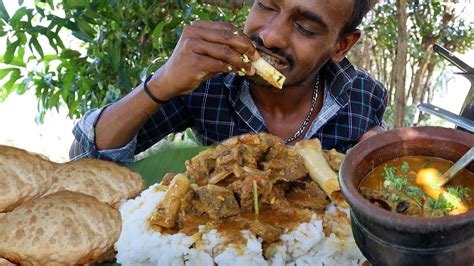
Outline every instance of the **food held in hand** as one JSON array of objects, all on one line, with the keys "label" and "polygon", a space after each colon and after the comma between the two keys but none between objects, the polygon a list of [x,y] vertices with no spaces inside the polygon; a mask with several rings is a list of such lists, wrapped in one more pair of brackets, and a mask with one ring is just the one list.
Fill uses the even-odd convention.
[{"label": "food held in hand", "polygon": [[250,61],[246,55],[243,55],[243,61],[246,62],[250,62],[253,67],[255,68],[256,72],[256,74],[263,78],[266,81],[271,85],[281,90],[286,79],[286,77],[275,68],[262,57],[255,61],[251,62]]}]

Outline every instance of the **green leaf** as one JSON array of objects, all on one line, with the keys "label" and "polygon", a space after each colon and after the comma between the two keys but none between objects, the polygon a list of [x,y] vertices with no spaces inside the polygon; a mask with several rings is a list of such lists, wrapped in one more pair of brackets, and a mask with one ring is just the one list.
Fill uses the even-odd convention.
[{"label": "green leaf", "polygon": [[60,36],[58,34],[57,36],[56,34],[55,39],[57,46],[58,46],[62,49],[66,48],[65,47],[63,42]]},{"label": "green leaf", "polygon": [[160,40],[164,26],[166,25],[166,23],[165,21],[161,21],[154,29],[152,35],[152,39],[153,47],[156,49],[160,49]]},{"label": "green leaf", "polygon": [[25,48],[25,46],[23,45],[21,46],[19,46],[18,51],[18,53],[16,57],[19,60],[24,60]]},{"label": "green leaf", "polygon": [[141,174],[142,177],[146,180],[147,186],[160,182],[164,174],[171,172],[178,173],[185,172],[185,161],[189,160],[200,152],[209,148],[206,146],[201,146],[197,147],[184,147],[180,148],[178,147],[161,150],[155,154],[129,165],[131,169]]},{"label": "green leaf", "polygon": [[87,39],[92,40],[93,40],[96,33],[96,32],[92,26],[90,26],[90,24],[81,18],[76,18],[76,23],[81,32]]},{"label": "green leaf", "polygon": [[410,186],[406,186],[406,194],[410,197],[421,197],[425,196],[425,193],[423,189],[417,186],[416,186],[408,185]]},{"label": "green leaf", "polygon": [[7,47],[4,58],[4,62],[7,64],[10,64],[13,60],[15,52],[19,44],[17,40],[16,42],[10,43],[7,42]]},{"label": "green leaf", "polygon": [[38,15],[39,13],[41,17],[44,17],[45,15],[44,9],[39,7],[38,5],[35,6],[37,13],[38,11]]},{"label": "green leaf", "polygon": [[[0,0],[0,18],[6,21],[7,21],[11,18],[10,17],[3,3],[3,0]],[[7,0],[10,1],[12,0]]]},{"label": "green leaf", "polygon": [[78,9],[85,8],[89,6],[89,1],[87,0],[64,0],[63,3],[65,8],[68,9]]},{"label": "green leaf", "polygon": [[[21,67],[26,67],[26,65],[24,61],[23,60],[19,61],[17,57],[14,57],[12,61],[8,64],[11,65]],[[5,57],[1,55],[0,56],[0,62],[5,62]]]},{"label": "green leaf", "polygon": [[16,89],[16,93],[19,95],[23,95],[26,91],[28,89],[31,79],[30,77],[26,77],[21,83],[17,85]]},{"label": "green leaf", "polygon": [[40,57],[44,57],[44,53],[42,48],[40,44],[35,36],[32,36],[30,40],[30,48],[33,52],[33,48],[32,50],[31,45],[32,44],[39,55]]},{"label": "green leaf", "polygon": [[410,171],[410,166],[408,162],[404,161],[403,162],[401,166],[401,171],[406,174],[407,173]]},{"label": "green leaf", "polygon": [[5,100],[12,91],[13,91],[15,83],[21,76],[20,75],[20,71],[21,70],[17,69],[13,71],[12,70],[11,75],[9,81],[8,81],[3,85],[3,89],[0,92],[0,102]]},{"label": "green leaf", "polygon": [[67,71],[62,80],[63,84],[63,90],[65,93],[66,91],[68,95],[71,90],[72,85],[75,77],[75,73],[72,71]]},{"label": "green leaf", "polygon": [[70,49],[65,49],[61,51],[60,58],[66,59],[70,59],[79,57],[81,55],[78,51]]},{"label": "green leaf", "polygon": [[41,58],[41,62],[42,61],[46,63],[49,63],[51,61],[59,59],[59,58],[56,54],[52,54],[50,55],[45,55]]},{"label": "green leaf", "polygon": [[20,21],[27,13],[27,9],[26,7],[22,7],[18,9],[13,16],[9,21],[9,24],[14,28],[18,27]]},{"label": "green leaf", "polygon": [[112,67],[115,72],[117,72],[119,68],[121,60],[121,41],[120,39],[116,39],[113,46],[110,56],[111,56],[111,61]]},{"label": "green leaf", "polygon": [[17,71],[21,71],[17,68],[6,68],[4,69],[0,69],[0,80],[1,80],[7,76],[10,72]]},{"label": "green leaf", "polygon": [[470,190],[469,187],[465,187],[460,186],[456,187],[451,187],[447,188],[448,193],[454,196],[459,199],[463,200],[470,199],[469,194]]}]

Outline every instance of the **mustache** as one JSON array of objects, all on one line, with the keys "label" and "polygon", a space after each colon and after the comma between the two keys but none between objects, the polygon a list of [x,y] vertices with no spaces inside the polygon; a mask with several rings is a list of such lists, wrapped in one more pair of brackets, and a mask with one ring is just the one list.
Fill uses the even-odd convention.
[{"label": "mustache", "polygon": [[264,47],[265,49],[270,51],[274,54],[282,57],[286,59],[289,65],[290,69],[291,69],[294,67],[295,61],[292,56],[282,50],[278,48],[266,48],[263,43],[263,41],[260,37],[256,36],[249,36],[249,37],[253,43],[254,43],[258,50],[259,47]]}]

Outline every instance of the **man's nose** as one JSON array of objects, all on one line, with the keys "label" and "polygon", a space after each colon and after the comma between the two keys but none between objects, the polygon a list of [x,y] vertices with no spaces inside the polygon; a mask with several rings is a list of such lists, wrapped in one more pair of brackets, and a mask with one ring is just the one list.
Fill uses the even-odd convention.
[{"label": "man's nose", "polygon": [[262,40],[265,47],[269,49],[274,48],[278,48],[283,50],[287,48],[289,43],[291,33],[288,29],[288,25],[285,25],[283,19],[275,18],[266,24],[264,29],[260,32],[259,36]]}]

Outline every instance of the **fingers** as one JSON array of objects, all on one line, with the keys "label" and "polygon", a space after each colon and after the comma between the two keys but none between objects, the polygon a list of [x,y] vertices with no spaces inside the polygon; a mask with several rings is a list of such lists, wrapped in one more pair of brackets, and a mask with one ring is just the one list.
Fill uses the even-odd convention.
[{"label": "fingers", "polygon": [[204,55],[196,55],[193,59],[192,65],[196,66],[196,69],[201,69],[201,70],[205,69],[206,70],[200,73],[196,73],[196,75],[199,75],[198,79],[206,80],[207,79],[211,77],[217,73],[224,72],[229,72],[231,71],[230,66],[227,62]]},{"label": "fingers", "polygon": [[222,22],[194,21],[191,26],[193,33],[199,36],[203,39],[209,42],[217,43],[227,45],[241,54],[246,54],[252,61],[256,61],[259,57],[254,45],[248,37],[241,31],[236,27],[230,23]]},{"label": "fingers", "polygon": [[242,59],[240,53],[234,50],[228,46],[223,44],[213,43],[198,41],[193,41],[192,48],[194,52],[201,55],[205,55],[224,62],[227,64],[227,71],[238,71],[247,72],[249,76],[254,74],[255,70],[250,63],[245,63]]}]

